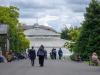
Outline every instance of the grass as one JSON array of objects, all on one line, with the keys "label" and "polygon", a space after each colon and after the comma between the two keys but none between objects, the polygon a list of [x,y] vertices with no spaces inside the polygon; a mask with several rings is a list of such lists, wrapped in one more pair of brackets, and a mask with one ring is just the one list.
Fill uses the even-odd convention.
[{"label": "grass", "polygon": [[[92,66],[93,66],[94,63],[91,61],[84,61],[84,63],[89,65]],[[100,64],[98,65],[99,67],[100,65]]]}]

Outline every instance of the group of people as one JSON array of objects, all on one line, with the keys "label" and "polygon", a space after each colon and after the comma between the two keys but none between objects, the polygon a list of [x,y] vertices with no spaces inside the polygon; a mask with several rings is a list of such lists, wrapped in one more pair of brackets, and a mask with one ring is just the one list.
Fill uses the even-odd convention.
[{"label": "group of people", "polygon": [[15,60],[25,59],[26,58],[25,55],[24,55],[21,53],[16,52],[9,50],[11,51],[4,51],[6,52],[0,51],[0,63],[5,62],[11,62]]},{"label": "group of people", "polygon": [[34,62],[36,58],[36,55],[38,57],[39,61],[40,68],[41,67],[45,66],[44,65],[44,60],[46,56],[46,50],[45,52],[44,47],[45,46],[41,45],[38,50],[36,54],[36,52],[33,46],[32,49],[29,49],[28,54],[29,58],[31,61],[31,65],[34,66]]},{"label": "group of people", "polygon": [[[56,59],[57,57],[57,52],[55,48],[54,47],[50,53],[51,60],[52,59]],[[59,48],[58,53],[58,54],[60,61],[63,56],[63,52],[61,48]]]},{"label": "group of people", "polygon": [[[34,66],[34,63],[37,56],[38,58],[40,67],[43,67],[44,65],[44,59],[47,59],[47,51],[45,50],[43,45],[41,45],[38,50],[37,53],[34,48],[33,46],[32,48],[28,50],[28,56],[31,61],[31,65]],[[2,53],[2,51],[0,51],[0,63],[3,62],[10,62],[12,57],[13,56],[15,56],[19,59],[20,57],[20,59],[25,58],[23,56],[17,53],[18,54],[14,53],[11,53],[11,51],[9,55],[9,52],[6,52],[7,56],[6,54],[6,58]],[[57,53],[58,55],[60,60],[61,60],[63,56],[63,52],[61,48],[60,47],[58,51],[54,48],[53,48],[50,53],[51,60],[52,58],[53,60],[57,59]],[[95,65],[100,65],[100,61],[97,54],[95,53],[97,52],[93,52],[91,58],[93,63],[95,63]],[[12,55],[12,54],[13,54],[13,55]]]},{"label": "group of people", "polygon": [[[44,59],[47,59],[47,51],[45,50],[43,45],[41,45],[38,50],[37,53],[33,46],[32,47],[32,48],[28,50],[28,56],[31,61],[31,65],[34,66],[34,63],[37,56],[38,58],[40,67],[43,67],[44,65]],[[51,60],[52,59],[56,59],[57,57],[57,52],[55,48],[54,47],[50,53]],[[63,52],[61,48],[59,48],[58,53],[60,61],[62,57],[63,56]]]}]

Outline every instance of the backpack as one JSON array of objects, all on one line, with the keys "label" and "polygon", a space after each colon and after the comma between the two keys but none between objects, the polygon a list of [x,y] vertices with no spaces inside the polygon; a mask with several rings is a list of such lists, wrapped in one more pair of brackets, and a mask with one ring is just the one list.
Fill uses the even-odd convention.
[{"label": "backpack", "polygon": [[45,56],[45,54],[44,50],[38,50],[37,55],[38,56]]}]

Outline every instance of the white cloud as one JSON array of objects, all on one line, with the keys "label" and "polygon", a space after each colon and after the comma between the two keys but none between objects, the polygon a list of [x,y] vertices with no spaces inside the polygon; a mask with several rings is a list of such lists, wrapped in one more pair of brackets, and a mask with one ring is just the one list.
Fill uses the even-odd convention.
[{"label": "white cloud", "polygon": [[39,18],[38,17],[34,19],[33,18],[29,19],[31,18],[20,18],[19,21],[26,24],[30,25],[34,25],[32,24],[37,23],[37,20],[40,25],[51,26],[47,24],[49,23],[47,23],[48,21],[57,20],[58,18],[59,17],[55,16],[46,15],[46,16]]},{"label": "white cloud", "polygon": [[65,25],[68,27],[73,26],[71,25],[75,26],[79,26],[82,21],[84,20],[84,16],[83,15],[85,11],[85,7],[89,4],[90,0],[1,0],[0,3],[0,5],[9,6],[7,5],[12,5],[17,6],[20,10],[20,22],[25,23],[29,25],[31,25],[35,23],[36,23],[36,17],[40,18],[39,19],[39,24],[45,25],[47,26],[51,26],[57,30],[61,30]]},{"label": "white cloud", "polygon": [[48,21],[57,20],[58,18],[59,17],[55,16],[46,15],[46,16],[39,19],[39,24],[43,24],[41,25],[51,26],[49,25],[48,25]]},{"label": "white cloud", "polygon": [[35,22],[36,24],[36,19],[30,18],[19,18],[19,22],[24,23],[22,24],[33,25]]}]

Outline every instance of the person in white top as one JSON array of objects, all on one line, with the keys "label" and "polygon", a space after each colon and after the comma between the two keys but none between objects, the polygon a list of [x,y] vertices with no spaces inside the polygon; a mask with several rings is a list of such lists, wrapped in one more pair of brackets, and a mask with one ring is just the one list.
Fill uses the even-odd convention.
[{"label": "person in white top", "polygon": [[99,58],[98,60],[98,56],[94,51],[92,54],[92,61],[96,64],[94,65],[99,65],[100,63]]}]

